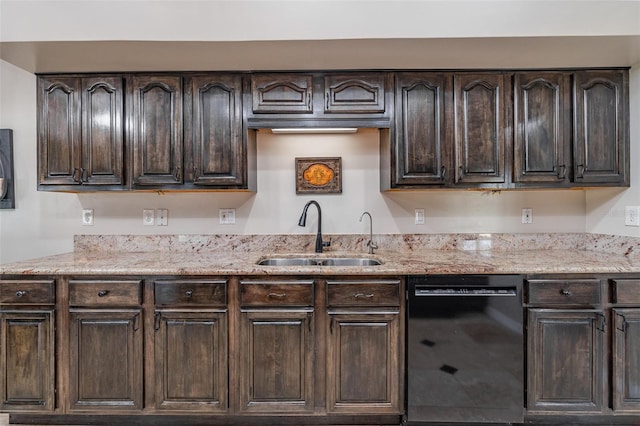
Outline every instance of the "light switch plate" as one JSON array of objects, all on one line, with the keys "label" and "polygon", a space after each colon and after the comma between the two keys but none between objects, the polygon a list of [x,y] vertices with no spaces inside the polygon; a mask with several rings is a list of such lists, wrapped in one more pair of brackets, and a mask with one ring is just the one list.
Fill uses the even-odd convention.
[{"label": "light switch plate", "polygon": [[523,224],[531,224],[533,221],[532,213],[532,209],[530,208],[523,208],[522,211],[522,218],[521,220]]},{"label": "light switch plate", "polygon": [[418,225],[424,225],[425,223],[425,209],[421,208],[417,208],[414,210],[415,214],[415,224]]},{"label": "light switch plate", "polygon": [[143,212],[143,225],[146,226],[153,226],[155,223],[155,213],[154,209],[144,209]]}]

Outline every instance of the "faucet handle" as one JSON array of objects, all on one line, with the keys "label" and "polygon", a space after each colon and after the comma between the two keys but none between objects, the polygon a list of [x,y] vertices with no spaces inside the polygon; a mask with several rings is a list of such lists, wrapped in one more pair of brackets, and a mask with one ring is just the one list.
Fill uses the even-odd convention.
[{"label": "faucet handle", "polygon": [[331,245],[331,238],[330,236],[329,241],[322,241],[322,247],[330,247]]}]

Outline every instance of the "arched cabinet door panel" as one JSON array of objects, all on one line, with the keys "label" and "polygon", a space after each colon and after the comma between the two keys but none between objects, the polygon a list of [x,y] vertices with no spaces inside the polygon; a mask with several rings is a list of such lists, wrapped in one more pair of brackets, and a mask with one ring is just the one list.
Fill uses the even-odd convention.
[{"label": "arched cabinet door panel", "polygon": [[629,119],[628,112],[628,74],[622,70],[612,70],[608,71],[584,71],[575,73],[573,90],[575,99],[574,120],[574,168],[575,182],[587,185],[600,183],[607,184],[615,183],[624,186],[629,185],[629,176],[627,155]]}]

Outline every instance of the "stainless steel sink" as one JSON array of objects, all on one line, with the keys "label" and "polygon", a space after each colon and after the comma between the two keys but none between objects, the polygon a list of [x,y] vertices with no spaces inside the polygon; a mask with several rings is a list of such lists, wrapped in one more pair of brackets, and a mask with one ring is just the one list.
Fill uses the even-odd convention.
[{"label": "stainless steel sink", "polygon": [[383,263],[376,259],[371,258],[351,257],[317,257],[311,258],[303,257],[287,258],[283,257],[273,258],[264,258],[257,262],[258,265],[267,266],[373,266],[380,265]]}]

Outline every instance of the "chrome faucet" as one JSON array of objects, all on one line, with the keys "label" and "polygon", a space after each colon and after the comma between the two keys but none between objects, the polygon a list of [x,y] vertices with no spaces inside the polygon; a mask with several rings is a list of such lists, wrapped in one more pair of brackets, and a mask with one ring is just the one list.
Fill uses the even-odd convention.
[{"label": "chrome faucet", "polygon": [[373,240],[372,233],[372,218],[371,214],[367,211],[365,211],[361,216],[359,221],[362,222],[363,217],[366,215],[369,217],[370,223],[370,229],[369,242],[368,240],[367,245],[369,248],[369,254],[374,254],[374,250],[378,248],[378,247]]},{"label": "chrome faucet", "polygon": [[306,226],[306,221],[307,211],[310,205],[312,204],[316,206],[318,211],[318,225],[316,238],[315,245],[315,253],[323,253],[323,247],[329,247],[332,241],[324,242],[322,236],[321,225],[322,217],[320,205],[315,200],[311,200],[305,205],[301,216],[299,220],[298,225],[302,227]]}]

